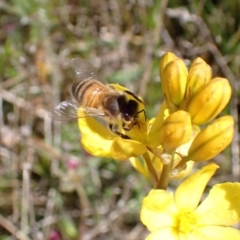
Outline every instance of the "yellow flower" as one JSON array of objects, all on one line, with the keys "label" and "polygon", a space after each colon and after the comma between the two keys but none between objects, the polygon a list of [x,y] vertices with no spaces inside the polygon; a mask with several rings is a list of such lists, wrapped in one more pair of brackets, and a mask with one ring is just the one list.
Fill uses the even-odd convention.
[{"label": "yellow flower", "polygon": [[216,164],[209,164],[185,180],[177,189],[174,195],[163,190],[152,190],[143,200],[141,214],[141,220],[152,233],[145,240],[153,240],[166,239],[171,240],[190,239],[199,240],[212,239],[225,240],[227,239],[236,240],[240,239],[240,231],[230,227],[239,222],[240,220],[240,205],[239,201],[240,197],[240,183],[230,183],[216,184],[211,190],[209,194],[201,204],[199,205],[203,192],[208,182],[218,167]]},{"label": "yellow flower", "polygon": [[161,144],[165,150],[169,152],[173,151],[180,146],[190,141],[192,134],[192,127],[190,114],[184,111],[180,110],[169,115],[165,120],[162,125],[159,133],[160,139]]},{"label": "yellow flower", "polygon": [[183,167],[186,162],[190,160],[197,162],[205,161],[210,160],[226,148],[231,142],[233,138],[234,132],[234,122],[232,116],[227,115],[219,118],[214,121],[201,131],[198,134],[193,141],[186,156],[182,158],[181,162],[179,163],[178,167]]},{"label": "yellow flower", "polygon": [[187,79],[186,92],[185,97],[187,104],[191,98],[206,84],[209,82],[212,76],[212,70],[210,66],[202,59],[198,57],[193,62],[190,68]]},{"label": "yellow flower", "polygon": [[188,71],[184,63],[181,59],[178,58],[172,61],[171,61],[167,64],[163,70],[162,75],[162,80],[161,78],[163,90],[168,107],[171,111],[173,111],[178,108],[178,107],[182,102],[184,98],[186,88],[187,78]]},{"label": "yellow flower", "polygon": [[230,99],[232,90],[228,80],[224,78],[218,78],[220,77],[213,79],[210,81],[198,92],[196,94],[190,102],[188,107],[186,111],[188,111],[191,115],[192,119],[192,123],[197,125],[201,125],[210,121],[216,117],[225,107],[226,106]]},{"label": "yellow flower", "polygon": [[174,60],[178,59],[177,58],[176,55],[170,52],[168,52],[164,54],[161,58],[159,66],[159,72],[161,82],[163,78],[162,74],[165,68],[168,64]]},{"label": "yellow flower", "polygon": [[196,136],[189,150],[188,157],[193,160],[196,161],[203,161],[208,160],[214,157],[227,147],[231,142],[233,138],[234,130],[234,124],[233,117],[228,115],[226,116],[220,117],[210,124]]}]

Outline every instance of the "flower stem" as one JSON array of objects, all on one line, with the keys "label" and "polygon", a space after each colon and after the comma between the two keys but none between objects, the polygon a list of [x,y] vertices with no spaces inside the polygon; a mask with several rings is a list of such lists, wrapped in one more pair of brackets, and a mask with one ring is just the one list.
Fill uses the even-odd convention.
[{"label": "flower stem", "polygon": [[161,189],[166,190],[169,183],[170,174],[172,169],[173,161],[173,154],[170,156],[172,156],[170,162],[167,164],[163,164],[163,166],[160,178],[155,188],[157,189]]},{"label": "flower stem", "polygon": [[143,157],[145,161],[148,168],[149,173],[151,178],[151,182],[152,181],[154,185],[158,182],[158,175],[156,170],[152,163],[151,159],[148,152],[147,152],[143,154]]},{"label": "flower stem", "polygon": [[175,169],[184,170],[186,169],[186,163],[188,160],[188,158],[186,157],[182,157],[181,161],[176,165],[178,166],[175,166]]}]

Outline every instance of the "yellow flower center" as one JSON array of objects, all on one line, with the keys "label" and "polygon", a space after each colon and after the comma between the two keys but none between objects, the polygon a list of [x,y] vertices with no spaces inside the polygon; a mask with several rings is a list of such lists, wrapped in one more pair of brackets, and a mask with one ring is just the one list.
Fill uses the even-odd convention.
[{"label": "yellow flower center", "polygon": [[183,233],[187,233],[193,231],[195,229],[196,223],[197,222],[196,219],[196,215],[195,217],[194,213],[190,212],[183,212],[178,215],[178,230]]}]

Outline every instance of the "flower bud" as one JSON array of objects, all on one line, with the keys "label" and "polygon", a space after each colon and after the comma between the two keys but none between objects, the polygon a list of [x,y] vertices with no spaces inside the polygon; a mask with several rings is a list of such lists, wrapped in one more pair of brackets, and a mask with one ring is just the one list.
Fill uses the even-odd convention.
[{"label": "flower bud", "polygon": [[169,152],[174,150],[183,144],[187,143],[190,140],[192,132],[191,118],[189,113],[185,112],[186,111],[179,110],[169,115],[165,120],[160,130],[160,140],[161,144],[165,150]]},{"label": "flower bud", "polygon": [[171,52],[168,52],[164,54],[161,58],[159,68],[159,73],[161,81],[162,81],[162,74],[164,70],[167,65],[167,64],[176,59],[178,58]]},{"label": "flower bud", "polygon": [[201,88],[210,81],[212,74],[212,70],[210,66],[204,62],[201,58],[197,58],[193,63],[190,68],[187,80],[186,91],[186,99],[192,98],[196,93]]},{"label": "flower bud", "polygon": [[231,96],[231,87],[227,79],[223,78],[217,77],[206,84],[193,98],[190,102],[188,107],[187,110],[190,114],[192,119],[192,123],[197,125],[201,125],[210,121],[216,117],[224,108],[229,101]]},{"label": "flower bud", "polygon": [[214,157],[227,147],[231,142],[233,138],[234,132],[234,124],[233,117],[228,115],[229,116],[224,116],[217,119],[212,123],[210,124],[196,136],[188,152],[188,154],[187,159],[192,160],[196,162],[205,161],[213,158]]},{"label": "flower bud", "polygon": [[165,95],[166,100],[167,104],[169,102],[175,105],[176,106],[180,105],[184,97],[185,93],[187,78],[188,71],[184,63],[181,59],[177,59],[172,61],[164,68],[162,81],[163,91]]},{"label": "flower bud", "polygon": [[149,126],[150,126],[148,134],[147,133],[148,141],[149,145],[154,148],[158,147],[160,145],[159,132],[162,125],[164,121],[169,115],[169,109],[167,109],[167,106],[165,100],[161,105],[159,110],[155,119],[151,119],[149,122]]},{"label": "flower bud", "polygon": [[196,64],[201,63],[205,63],[205,62],[202,58],[199,57],[195,58],[192,62],[191,67]]}]

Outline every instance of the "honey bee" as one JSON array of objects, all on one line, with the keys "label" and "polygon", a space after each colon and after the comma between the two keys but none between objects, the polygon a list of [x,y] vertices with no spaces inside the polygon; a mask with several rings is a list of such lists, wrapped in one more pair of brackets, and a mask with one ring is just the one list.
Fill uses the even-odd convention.
[{"label": "honey bee", "polygon": [[[143,112],[145,121],[146,119],[143,101],[133,93],[129,91],[126,88],[119,86],[117,90],[116,85],[104,84],[97,72],[91,64],[80,58],[72,58],[72,66],[76,73],[78,79],[72,86],[72,94],[76,102],[68,101],[63,101],[54,108],[52,118],[56,120],[61,120],[61,121],[74,119],[84,117],[88,117],[90,116],[103,118],[109,125],[110,130],[123,138],[130,138],[119,131],[119,127],[126,131],[130,131],[136,124],[140,128],[138,115]],[[79,111],[80,106],[83,111],[82,115],[79,115]]]}]

